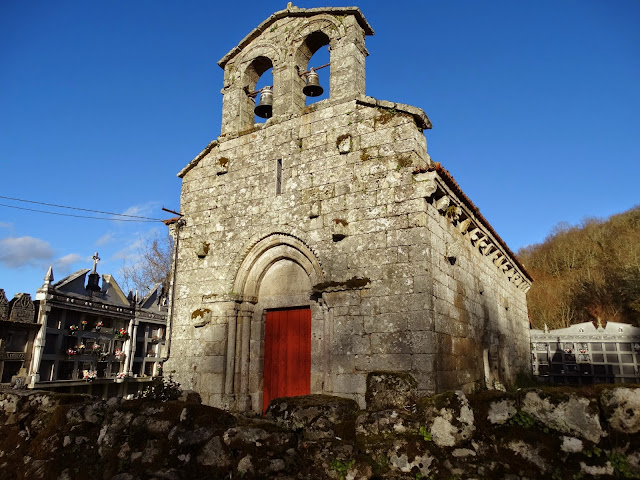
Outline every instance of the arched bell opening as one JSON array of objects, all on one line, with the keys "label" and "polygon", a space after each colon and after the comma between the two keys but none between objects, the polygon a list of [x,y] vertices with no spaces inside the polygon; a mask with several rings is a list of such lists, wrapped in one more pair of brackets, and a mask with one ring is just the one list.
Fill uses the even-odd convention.
[{"label": "arched bell opening", "polygon": [[330,43],[330,39],[326,34],[321,31],[317,31],[308,35],[302,44],[299,50],[297,59],[300,72],[309,72],[302,77],[301,87],[305,97],[305,105],[309,105],[330,97],[331,60]]},{"label": "arched bell opening", "polygon": [[263,123],[273,115],[273,87],[274,83],[273,74],[273,62],[267,57],[263,56],[259,56],[252,61],[246,71],[245,76],[245,90],[248,94],[248,99],[253,116],[254,123]]}]

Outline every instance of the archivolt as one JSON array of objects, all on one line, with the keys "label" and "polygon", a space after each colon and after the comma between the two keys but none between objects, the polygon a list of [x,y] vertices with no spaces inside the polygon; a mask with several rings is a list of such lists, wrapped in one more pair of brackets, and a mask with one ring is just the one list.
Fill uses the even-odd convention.
[{"label": "archivolt", "polygon": [[268,268],[276,262],[283,259],[288,259],[295,262],[302,267],[309,276],[312,285],[320,283],[323,277],[323,272],[319,261],[314,253],[305,243],[293,236],[282,233],[273,233],[261,239],[251,247],[244,257],[237,271],[233,288],[233,292],[247,298],[257,297],[261,281]]}]

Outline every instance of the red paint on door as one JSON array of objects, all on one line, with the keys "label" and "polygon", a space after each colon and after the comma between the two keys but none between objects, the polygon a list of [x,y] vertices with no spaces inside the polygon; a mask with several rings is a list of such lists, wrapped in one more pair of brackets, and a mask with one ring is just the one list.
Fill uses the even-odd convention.
[{"label": "red paint on door", "polygon": [[265,337],[264,376],[263,413],[265,412],[271,399],[282,397],[305,395],[310,393],[311,339],[311,315],[309,307],[282,310],[268,311],[266,316]]}]

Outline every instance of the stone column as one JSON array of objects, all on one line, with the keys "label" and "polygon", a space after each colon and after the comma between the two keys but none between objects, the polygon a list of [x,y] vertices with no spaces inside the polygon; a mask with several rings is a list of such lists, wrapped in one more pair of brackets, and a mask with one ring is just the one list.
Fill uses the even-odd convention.
[{"label": "stone column", "polygon": [[251,302],[244,302],[238,306],[238,325],[242,327],[237,330],[240,337],[239,347],[240,345],[239,364],[239,385],[236,383],[237,394],[236,401],[236,406],[239,411],[247,411],[251,409],[251,401],[249,389],[250,379],[250,348],[251,328],[254,306]]},{"label": "stone column", "polygon": [[45,345],[47,324],[48,316],[52,307],[47,303],[46,296],[44,294],[40,301],[37,322],[40,326],[35,338],[32,352],[32,356],[28,371],[29,379],[29,388],[34,388],[36,383],[40,381],[40,365]]},{"label": "stone column", "polygon": [[243,87],[246,86],[250,89],[254,89],[258,77],[252,78],[250,72],[245,71],[251,66],[246,63],[236,64],[235,60],[225,65],[224,88],[220,91],[223,95],[223,99],[221,135],[232,134],[254,126],[254,111],[255,103],[259,97],[253,98],[248,96]]},{"label": "stone column", "polygon": [[123,346],[123,350],[126,354],[125,366],[124,370],[128,376],[132,376],[133,374],[132,368],[134,355],[136,350],[136,344],[135,340],[137,333],[137,322],[134,326],[134,320],[130,320],[128,328],[129,339],[124,342]]},{"label": "stone column", "polygon": [[224,393],[227,398],[229,403],[234,403],[233,399],[234,389],[235,358],[236,352],[236,335],[237,319],[236,315],[228,316],[227,331],[227,344],[226,361],[225,378]]},{"label": "stone column", "polygon": [[[302,91],[305,84],[304,79],[300,77],[295,67],[294,57],[291,57],[288,62],[281,66],[273,69],[274,85],[273,115],[278,116],[288,114],[300,114],[305,105],[305,97]],[[305,68],[301,64],[300,67]]]},{"label": "stone column", "polygon": [[356,17],[347,17],[344,23],[348,23],[347,28],[347,35],[341,38],[332,46],[331,57],[331,74],[330,79],[331,99],[345,99],[356,98],[365,94],[365,59],[368,54],[364,44],[364,32],[357,22]]}]

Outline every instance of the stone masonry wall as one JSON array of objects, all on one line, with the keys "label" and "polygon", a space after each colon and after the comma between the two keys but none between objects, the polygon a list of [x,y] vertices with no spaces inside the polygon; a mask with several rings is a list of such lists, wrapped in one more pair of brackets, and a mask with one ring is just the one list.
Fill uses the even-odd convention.
[{"label": "stone masonry wall", "polygon": [[[425,140],[412,115],[392,108],[380,108],[351,101],[315,108],[305,115],[258,128],[253,132],[215,144],[183,178],[182,209],[186,223],[181,232],[171,358],[166,368],[176,371],[180,381],[201,393],[206,403],[223,406],[228,322],[237,317],[242,293],[233,290],[240,263],[257,241],[277,232],[300,239],[321,265],[324,284],[336,283],[318,294],[312,320],[312,392],[337,393],[363,401],[365,373],[374,370],[410,370],[417,378],[424,393],[484,382],[483,350],[487,350],[498,380],[509,383],[516,372],[528,370],[529,347],[525,292],[512,283],[490,259],[477,250],[427,196],[433,191],[437,175],[414,175],[416,166],[429,164]],[[259,395],[262,324],[259,312],[251,328],[253,359],[257,366],[250,392]],[[276,196],[276,160],[283,162],[283,192]],[[349,279],[366,279],[362,287],[349,287]],[[455,249],[457,262],[452,266],[446,256]],[[211,321],[198,329],[203,314]]]},{"label": "stone masonry wall", "polygon": [[360,410],[353,400],[317,395],[275,400],[266,417],[235,415],[215,408],[182,401],[160,402],[114,399],[106,401],[85,396],[33,391],[0,390],[0,478],[16,480],[139,480],[146,479],[185,480],[244,478],[292,480],[327,479],[339,480],[414,479],[521,479],[640,478],[640,420],[636,413],[640,407],[640,389],[630,387],[600,386],[598,390],[525,389],[515,393],[489,392],[467,396],[459,391],[421,398],[411,397],[411,388],[398,379],[389,381],[388,375],[367,397],[367,410]]}]

